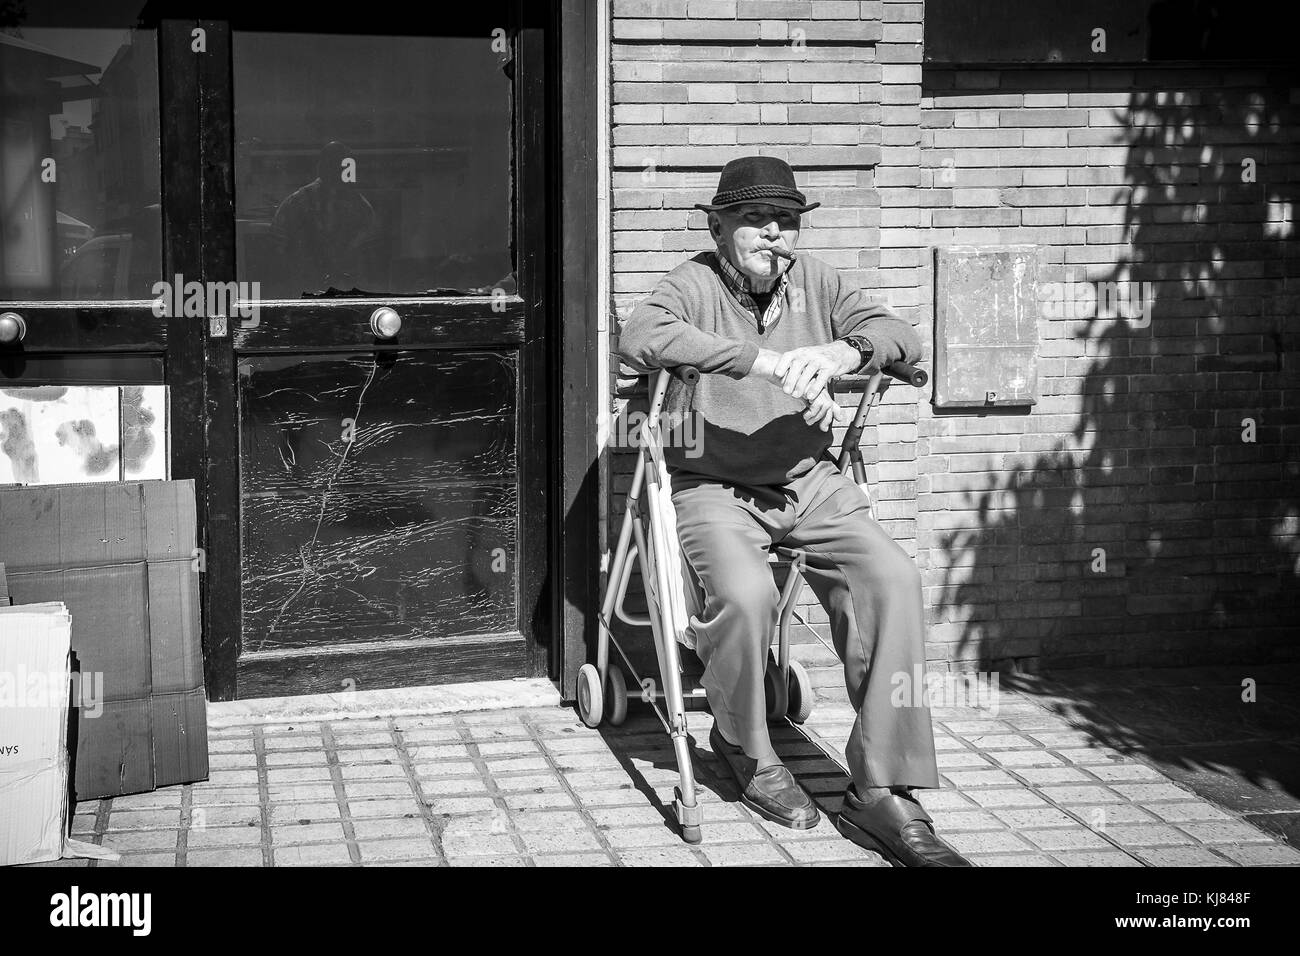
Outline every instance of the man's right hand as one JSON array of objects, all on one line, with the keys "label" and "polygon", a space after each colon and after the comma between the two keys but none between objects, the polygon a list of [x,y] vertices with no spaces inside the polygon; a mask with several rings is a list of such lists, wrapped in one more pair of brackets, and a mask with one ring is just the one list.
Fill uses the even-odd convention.
[{"label": "man's right hand", "polygon": [[[803,415],[806,422],[828,432],[833,425],[847,425],[852,419],[852,410],[840,407],[823,387],[808,403]],[[776,369],[783,353],[767,349],[760,349],[749,374],[779,388],[784,386],[784,377],[777,374]]]}]

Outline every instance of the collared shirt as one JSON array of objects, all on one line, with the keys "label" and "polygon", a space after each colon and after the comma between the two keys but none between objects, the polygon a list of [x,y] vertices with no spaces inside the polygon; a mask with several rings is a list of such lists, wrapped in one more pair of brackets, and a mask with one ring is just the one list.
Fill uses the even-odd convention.
[{"label": "collared shirt", "polygon": [[759,331],[762,331],[780,315],[788,283],[788,268],[784,271],[771,287],[771,297],[765,309],[761,306],[756,296],[769,290],[755,289],[757,283],[738,270],[719,252],[714,253],[727,288],[734,296],[755,318]]}]

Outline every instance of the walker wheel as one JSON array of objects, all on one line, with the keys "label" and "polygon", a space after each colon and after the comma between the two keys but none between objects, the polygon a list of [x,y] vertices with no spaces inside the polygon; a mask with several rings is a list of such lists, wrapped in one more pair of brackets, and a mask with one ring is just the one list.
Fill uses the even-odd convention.
[{"label": "walker wheel", "polygon": [[813,710],[814,694],[808,673],[801,663],[795,660],[789,660],[789,678],[787,715],[793,723],[802,724],[811,716]]},{"label": "walker wheel", "polygon": [[786,682],[781,680],[781,673],[780,668],[776,660],[769,658],[764,681],[764,688],[767,710],[767,720],[772,721],[778,721],[787,716],[789,697],[789,690]]},{"label": "walker wheel", "polygon": [[611,663],[608,668],[608,672],[606,684],[606,699],[608,706],[607,722],[613,726],[619,726],[623,724],[627,715],[628,701],[628,690],[625,675],[617,665]]},{"label": "walker wheel", "polygon": [[580,668],[577,681],[577,706],[580,717],[587,726],[594,728],[600,724],[603,716],[604,696],[599,677],[599,672],[595,665],[588,663]]}]

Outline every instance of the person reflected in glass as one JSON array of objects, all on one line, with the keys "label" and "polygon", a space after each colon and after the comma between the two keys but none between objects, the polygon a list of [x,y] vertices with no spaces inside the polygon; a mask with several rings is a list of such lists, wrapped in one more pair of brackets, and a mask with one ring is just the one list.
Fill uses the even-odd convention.
[{"label": "person reflected in glass", "polygon": [[349,291],[357,287],[363,272],[366,245],[376,232],[376,214],[358,186],[359,168],[355,156],[343,142],[331,141],[318,153],[315,179],[292,193],[279,204],[272,221],[272,233],[279,250],[289,291],[306,293],[335,289]]}]

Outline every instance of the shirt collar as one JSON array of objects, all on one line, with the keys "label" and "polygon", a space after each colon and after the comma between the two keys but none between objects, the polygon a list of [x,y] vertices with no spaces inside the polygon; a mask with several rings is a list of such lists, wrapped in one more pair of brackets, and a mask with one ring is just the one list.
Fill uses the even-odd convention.
[{"label": "shirt collar", "polygon": [[719,265],[720,274],[727,288],[741,305],[754,316],[761,333],[780,316],[783,306],[783,301],[789,282],[789,268],[784,271],[769,290],[772,294],[765,308],[760,306],[755,296],[763,293],[753,290],[749,277],[737,270],[720,251],[715,251],[715,257]]}]

